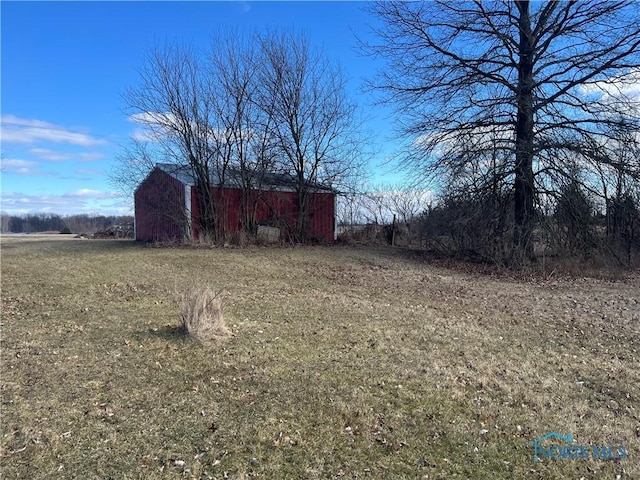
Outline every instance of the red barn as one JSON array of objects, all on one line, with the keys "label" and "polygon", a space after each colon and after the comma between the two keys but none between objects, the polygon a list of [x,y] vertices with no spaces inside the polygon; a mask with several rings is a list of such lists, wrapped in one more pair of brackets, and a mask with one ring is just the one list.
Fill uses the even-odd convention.
[{"label": "red barn", "polygon": [[[191,168],[173,164],[157,164],[134,193],[135,211],[135,239],[142,241],[177,241],[199,238],[199,211],[195,188],[195,179]],[[219,222],[227,233],[235,233],[242,229],[243,198],[249,201],[255,210],[254,218],[257,225],[273,227],[270,232],[276,232],[281,239],[288,240],[293,238],[298,218],[297,193],[293,179],[284,175],[270,173],[264,176],[260,189],[245,192],[230,180],[223,183],[218,179],[212,179],[212,196],[218,204]],[[335,213],[336,209],[336,193],[333,189],[315,184],[309,193],[306,221],[307,227],[307,238],[312,241],[334,242],[336,233]]]}]

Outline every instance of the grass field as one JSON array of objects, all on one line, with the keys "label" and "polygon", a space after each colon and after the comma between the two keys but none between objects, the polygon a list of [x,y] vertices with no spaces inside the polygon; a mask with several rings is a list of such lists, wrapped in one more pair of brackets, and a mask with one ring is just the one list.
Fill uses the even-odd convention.
[{"label": "grass field", "polygon": [[[1,247],[2,264],[1,389],[2,409],[0,455],[3,479],[305,478],[540,478],[640,478],[640,280],[637,275],[615,281],[590,279],[519,279],[446,270],[404,250],[344,247],[219,249],[148,248],[131,242],[4,238]],[[195,281],[225,292],[225,316],[234,336],[212,345],[198,344],[181,334],[176,294]],[[534,460],[533,440],[550,432],[571,433],[577,445],[623,448],[627,458],[605,460],[581,459]]]}]

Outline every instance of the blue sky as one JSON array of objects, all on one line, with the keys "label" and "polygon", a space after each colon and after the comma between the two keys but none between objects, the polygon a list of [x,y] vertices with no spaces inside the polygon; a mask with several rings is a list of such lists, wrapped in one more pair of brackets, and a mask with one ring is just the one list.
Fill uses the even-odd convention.
[{"label": "blue sky", "polygon": [[378,181],[399,181],[378,166],[389,153],[390,121],[382,109],[373,106],[371,96],[361,93],[364,79],[372,76],[377,68],[375,61],[358,53],[356,37],[367,38],[376,19],[365,11],[363,2],[21,2],[1,1],[1,21],[2,211],[9,213],[46,212],[65,214],[80,213],[127,214],[132,212],[132,199],[120,198],[106,176],[137,126],[129,120],[121,95],[127,87],[136,85],[144,52],[157,41],[175,41],[208,46],[212,34],[232,28],[249,31],[267,28],[283,28],[305,33],[313,46],[323,49],[329,57],[340,62],[350,80],[349,89],[370,120],[367,126],[373,133],[380,153],[370,166]]}]

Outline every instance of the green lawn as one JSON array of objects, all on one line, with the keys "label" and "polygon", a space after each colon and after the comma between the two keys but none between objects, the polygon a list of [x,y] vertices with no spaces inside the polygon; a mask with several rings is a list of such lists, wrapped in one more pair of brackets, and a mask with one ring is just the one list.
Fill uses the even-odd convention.
[{"label": "green lawn", "polygon": [[[306,478],[611,478],[640,478],[640,279],[636,276],[614,282],[590,279],[521,280],[443,269],[401,249],[341,247],[219,249],[149,248],[127,241],[3,238],[1,248],[2,287],[1,390],[2,406],[0,456],[3,479]],[[195,280],[225,291],[225,317],[235,336],[213,345],[198,344],[181,334],[176,295]],[[625,447],[627,458],[607,460],[534,460],[533,440],[551,431],[571,435],[578,445]]]}]

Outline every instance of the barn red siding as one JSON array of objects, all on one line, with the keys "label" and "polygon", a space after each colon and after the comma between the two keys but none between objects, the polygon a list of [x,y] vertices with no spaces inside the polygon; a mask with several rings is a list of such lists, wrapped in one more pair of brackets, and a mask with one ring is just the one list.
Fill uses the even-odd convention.
[{"label": "barn red siding", "polygon": [[[249,199],[249,205],[257,201],[256,212],[256,222],[260,225],[267,225],[280,228],[283,239],[289,240],[294,237],[297,221],[297,194],[292,191],[272,191],[252,192],[253,197]],[[310,193],[308,199],[309,241],[334,242],[335,216],[335,195],[331,193]],[[222,188],[214,187],[213,192],[214,201],[218,204],[218,211],[221,212],[219,220],[228,233],[238,232],[242,227],[242,190],[234,188]],[[199,237],[198,227],[199,213],[195,194],[192,190],[192,222],[194,239]]]},{"label": "barn red siding", "polygon": [[310,239],[325,242],[333,242],[335,237],[335,195],[330,193],[312,193],[310,200]]},{"label": "barn red siding", "polygon": [[[236,232],[241,228],[240,189],[212,187],[212,196],[217,208],[219,215],[218,221],[220,226],[224,226],[224,231],[229,232]],[[195,188],[191,186],[191,201],[192,237],[198,239],[200,235],[199,228],[200,211],[195,190]]]},{"label": "barn red siding", "polygon": [[[195,188],[187,185],[161,168],[156,167],[142,183],[134,194],[135,208],[136,240],[153,241],[182,240],[186,237],[199,239],[199,219],[200,215]],[[282,240],[291,240],[295,238],[296,226],[298,218],[297,193],[277,190],[251,191],[249,199],[244,199],[242,191],[237,188],[212,187],[212,196],[219,214],[218,223],[224,233],[234,233],[243,229],[243,201],[255,210],[255,220],[257,224],[278,227]],[[330,192],[312,192],[308,194],[307,223],[307,240],[313,241],[333,243],[335,224],[335,194]],[[191,218],[187,217],[189,208]],[[186,230],[190,224],[191,231]]]},{"label": "barn red siding", "polygon": [[184,184],[156,167],[134,193],[135,213],[136,240],[145,241],[157,241],[180,240],[184,239],[186,222],[185,213],[185,191]]},{"label": "barn red siding", "polygon": [[[288,239],[294,238],[298,219],[298,213],[297,192],[268,191],[263,193],[262,209],[258,211],[263,215],[258,217],[259,223],[271,224],[280,228]],[[334,238],[335,198],[334,194],[314,192],[308,194],[307,217],[308,232],[307,237],[308,241],[333,242]]]}]

